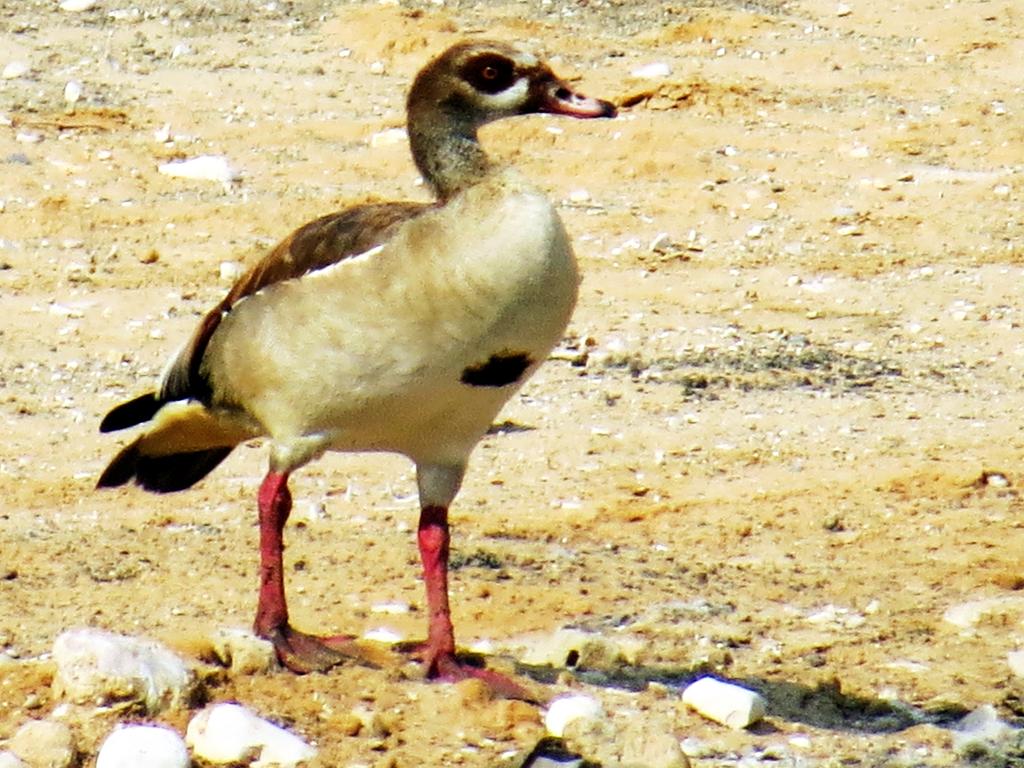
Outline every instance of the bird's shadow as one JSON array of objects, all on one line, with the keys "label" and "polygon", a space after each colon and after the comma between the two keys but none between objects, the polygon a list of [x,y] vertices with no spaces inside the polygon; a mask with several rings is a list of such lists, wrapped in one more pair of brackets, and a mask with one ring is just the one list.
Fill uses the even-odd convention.
[{"label": "bird's shadow", "polygon": [[[622,666],[614,669],[573,669],[569,671],[578,682],[601,687],[642,692],[650,683],[658,683],[680,691],[696,679],[709,675],[719,680],[757,691],[766,701],[766,719],[749,729],[757,734],[773,732],[772,720],[803,724],[810,727],[851,733],[874,734],[892,733],[925,723],[945,727],[952,726],[971,711],[957,704],[943,704],[924,708],[896,700],[844,693],[838,681],[809,685],[798,682],[760,677],[731,677],[699,667]],[[519,664],[517,672],[543,684],[551,684],[567,672],[565,668],[530,666]]]}]

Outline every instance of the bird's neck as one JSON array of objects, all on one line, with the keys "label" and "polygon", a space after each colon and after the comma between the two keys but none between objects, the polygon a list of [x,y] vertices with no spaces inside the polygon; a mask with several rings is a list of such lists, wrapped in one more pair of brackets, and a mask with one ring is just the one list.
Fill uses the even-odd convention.
[{"label": "bird's neck", "polygon": [[494,167],[479,143],[476,125],[445,115],[410,114],[409,129],[410,146],[414,160],[424,179],[441,201],[447,200],[459,192],[483,180]]}]

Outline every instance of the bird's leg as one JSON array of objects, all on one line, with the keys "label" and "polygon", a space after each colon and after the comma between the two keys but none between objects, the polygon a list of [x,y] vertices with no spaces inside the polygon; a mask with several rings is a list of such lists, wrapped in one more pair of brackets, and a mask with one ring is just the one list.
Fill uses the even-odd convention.
[{"label": "bird's leg", "polygon": [[254,628],[255,634],[272,642],[282,664],[296,672],[303,673],[327,669],[350,657],[360,655],[351,637],[318,638],[295,630],[289,624],[284,582],[283,561],[283,531],[292,507],[292,498],[287,484],[289,473],[271,470],[267,473],[259,492],[260,560],[260,590]]},{"label": "bird's leg", "polygon": [[531,695],[520,685],[510,678],[497,672],[469,664],[457,657],[448,594],[448,569],[450,538],[447,506],[424,505],[421,511],[418,528],[418,544],[422,563],[426,592],[428,615],[428,639],[419,649],[428,678],[449,681],[457,681],[469,678],[482,679],[497,695],[519,699],[532,699]]}]

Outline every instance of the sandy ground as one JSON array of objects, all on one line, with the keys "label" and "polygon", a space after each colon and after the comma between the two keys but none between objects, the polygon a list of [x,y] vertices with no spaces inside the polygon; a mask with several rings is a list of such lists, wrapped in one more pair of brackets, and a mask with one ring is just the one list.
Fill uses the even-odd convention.
[{"label": "sandy ground", "polygon": [[[221,263],[251,261],[283,234],[312,217],[362,199],[425,199],[404,143],[370,143],[371,136],[402,125],[404,88],[425,58],[460,37],[487,34],[538,48],[584,91],[624,105],[615,122],[524,118],[487,128],[487,148],[521,167],[558,201],[586,275],[566,344],[501,415],[506,424],[480,446],[454,513],[454,612],[461,641],[511,645],[519,635],[571,626],[640,638],[643,649],[633,665],[564,674],[549,692],[580,688],[615,706],[665,714],[699,767],[763,761],[778,765],[957,765],[948,723],[985,703],[1016,723],[1024,709],[1006,654],[1024,645],[1024,527],[1017,487],[1024,448],[1024,318],[1019,299],[1024,267],[1024,14],[1016,0],[666,3],[625,0],[347,5],[328,1],[123,3],[102,0],[85,13],[60,12],[50,0],[0,4],[0,66],[23,61],[28,72],[0,82],[0,420],[0,649],[23,662],[0,667],[0,739],[55,708],[46,664],[33,663],[66,627],[90,625],[188,646],[187,638],[251,621],[256,589],[255,489],[265,464],[265,446],[247,445],[191,493],[163,497],[92,489],[121,438],[97,434],[98,418],[120,400],[151,388],[165,360],[227,286]],[[463,687],[427,685],[391,671],[346,666],[323,675],[217,676],[207,697],[241,701],[317,743],[322,766],[515,765],[543,732],[538,707],[476,698]],[[299,506],[287,533],[294,620],[304,629],[359,632],[383,626],[416,638],[424,627],[414,536],[416,509],[410,464],[398,457],[331,456],[302,472],[293,487]],[[765,724],[736,734],[683,709],[671,689],[704,670],[763,692],[770,702]],[[230,187],[158,174],[159,163],[205,154],[224,155],[243,176]],[[87,759],[118,714],[88,711],[70,715]],[[966,627],[943,619],[948,608],[992,598]],[[353,710],[378,714],[378,728],[356,728]],[[375,604],[408,603],[408,615],[376,614]],[[671,69],[653,80],[631,74],[655,62]],[[64,102],[68,80],[82,85],[73,111]],[[1019,754],[978,758],[986,765],[1016,764]],[[188,712],[159,718],[182,728]]]}]

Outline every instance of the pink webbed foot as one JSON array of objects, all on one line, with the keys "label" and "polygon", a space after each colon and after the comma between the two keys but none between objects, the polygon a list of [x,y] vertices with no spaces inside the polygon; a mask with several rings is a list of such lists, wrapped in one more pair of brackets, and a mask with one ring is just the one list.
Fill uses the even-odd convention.
[{"label": "pink webbed foot", "polygon": [[294,629],[287,624],[259,634],[272,643],[281,664],[289,670],[301,674],[327,670],[346,661],[355,661],[365,664],[371,663],[362,649],[352,637],[342,635],[325,637],[318,637]]},{"label": "pink webbed foot", "polygon": [[496,697],[533,702],[538,701],[538,696],[512,677],[503,673],[474,664],[475,659],[470,658],[460,659],[457,654],[447,654],[435,657],[428,667],[428,679],[446,682],[457,682],[469,679],[477,679],[485,683]]},{"label": "pink webbed foot", "polygon": [[321,637],[310,635],[286,625],[258,634],[265,639],[270,641],[278,655],[278,659],[285,668],[301,675],[311,672],[324,672],[343,663],[350,662],[370,667],[380,667],[386,660],[384,653],[377,653],[361,644],[354,638],[344,635]]},{"label": "pink webbed foot", "polygon": [[431,649],[429,642],[399,644],[395,649],[418,662],[422,667],[425,679],[436,682],[455,683],[470,679],[476,679],[484,682],[494,695],[500,698],[513,699],[531,702],[538,702],[544,698],[524,684],[511,676],[486,667],[482,656],[469,652],[454,652]]}]

